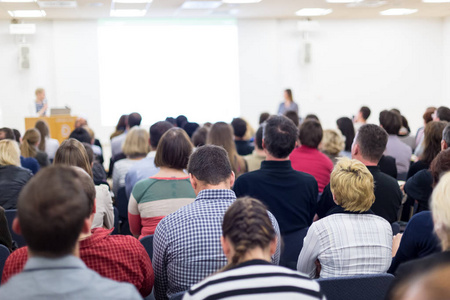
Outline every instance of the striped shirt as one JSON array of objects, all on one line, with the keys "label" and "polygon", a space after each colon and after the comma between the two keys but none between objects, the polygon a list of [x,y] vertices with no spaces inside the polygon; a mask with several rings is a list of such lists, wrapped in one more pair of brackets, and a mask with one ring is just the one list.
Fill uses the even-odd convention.
[{"label": "striped shirt", "polygon": [[320,291],[320,287],[318,283],[310,279],[305,275],[283,267],[273,265],[266,261],[260,260],[252,260],[243,263],[232,269],[221,273],[216,274],[191,287],[182,300],[210,299],[294,299],[310,300],[319,299],[326,299]]},{"label": "striped shirt", "polygon": [[304,246],[300,253],[297,266],[298,271],[308,274],[311,278],[315,277],[316,271],[315,261],[318,259],[321,265],[320,278],[326,278],[359,275],[385,273],[388,269],[392,260],[392,232],[391,225],[384,219],[373,214],[336,213],[324,218],[312,224],[304,240]]},{"label": "striped shirt", "polygon": [[128,213],[130,229],[133,234],[143,236],[154,234],[157,225],[165,216],[174,212],[186,205],[192,203],[195,199],[195,193],[188,177],[180,178],[160,178],[152,177],[138,182],[133,189],[129,202],[128,209]]}]

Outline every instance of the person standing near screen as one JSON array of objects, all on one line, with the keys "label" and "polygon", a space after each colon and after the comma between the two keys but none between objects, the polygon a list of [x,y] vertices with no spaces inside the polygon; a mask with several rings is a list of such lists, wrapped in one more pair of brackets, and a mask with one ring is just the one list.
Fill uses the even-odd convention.
[{"label": "person standing near screen", "polygon": [[37,88],[35,92],[36,97],[35,102],[35,115],[36,113],[38,117],[46,116],[48,106],[44,88]]},{"label": "person standing near screen", "polygon": [[297,103],[296,104],[293,100],[292,93],[291,89],[286,89],[284,92],[284,102],[280,103],[278,111],[278,115],[283,115],[288,111],[294,111],[298,114],[299,111]]}]

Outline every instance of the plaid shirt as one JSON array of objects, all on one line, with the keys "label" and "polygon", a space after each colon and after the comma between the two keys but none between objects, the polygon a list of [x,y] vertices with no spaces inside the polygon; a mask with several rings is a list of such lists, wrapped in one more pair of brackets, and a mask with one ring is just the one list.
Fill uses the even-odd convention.
[{"label": "plaid shirt", "polygon": [[[159,223],[156,229],[154,239],[154,247],[153,264],[155,272],[155,299],[167,299],[176,293],[188,290],[190,286],[200,281],[206,277],[216,272],[228,263],[221,247],[220,240],[222,233],[222,221],[226,210],[236,199],[235,193],[231,190],[219,189],[217,190],[204,190],[199,193],[194,203],[190,204],[167,216]],[[269,211],[269,216],[275,229],[279,242],[280,238],[278,223]],[[274,264],[279,264],[280,250],[280,243],[278,243],[273,259]]]},{"label": "plaid shirt", "polygon": [[[85,239],[80,241],[80,257],[87,267],[97,272],[102,276],[121,282],[128,282],[134,285],[143,297],[150,294],[153,286],[154,276],[150,259],[145,249],[139,241],[135,238],[130,236],[116,235],[109,235],[113,231],[101,228],[92,229],[92,235]],[[1,281],[2,285],[8,281],[12,276],[22,271],[28,258],[27,247],[23,247],[13,252],[8,258],[5,264]]]}]

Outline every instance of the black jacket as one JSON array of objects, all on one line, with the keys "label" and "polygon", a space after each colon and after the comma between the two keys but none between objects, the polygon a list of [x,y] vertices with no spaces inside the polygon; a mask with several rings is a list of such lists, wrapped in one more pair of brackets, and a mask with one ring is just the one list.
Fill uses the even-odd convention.
[{"label": "black jacket", "polygon": [[18,195],[23,187],[28,181],[32,176],[32,174],[30,170],[21,167],[10,165],[5,166],[1,165],[0,168],[0,205],[5,209],[16,209]]}]

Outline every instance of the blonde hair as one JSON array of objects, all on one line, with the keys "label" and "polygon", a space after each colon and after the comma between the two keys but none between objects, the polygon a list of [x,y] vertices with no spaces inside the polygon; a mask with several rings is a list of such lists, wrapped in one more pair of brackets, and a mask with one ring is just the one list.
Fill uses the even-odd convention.
[{"label": "blonde hair", "polygon": [[434,189],[432,194],[431,207],[434,223],[434,229],[440,240],[442,248],[444,251],[450,248],[450,184],[450,172],[448,172],[443,175]]},{"label": "blonde hair", "polygon": [[149,140],[149,133],[145,129],[134,127],[127,133],[125,141],[122,146],[122,151],[126,156],[139,155],[146,155],[150,151]]},{"label": "blonde hair", "polygon": [[37,146],[40,142],[41,138],[41,134],[40,133],[37,129],[33,128],[32,129],[28,129],[25,133],[22,139],[22,143],[20,147],[22,157],[35,157],[37,152]]},{"label": "blonde hair", "polygon": [[35,94],[36,96],[41,93],[45,91],[44,90],[43,88],[38,88],[35,90]]},{"label": "blonde hair", "polygon": [[20,159],[20,150],[17,142],[14,140],[5,139],[0,141],[0,165],[8,165],[21,166]]},{"label": "blonde hair", "polygon": [[82,125],[84,126],[80,126],[87,131],[90,136],[91,140],[95,138],[95,134],[93,130],[88,126],[86,125]]},{"label": "blonde hair", "polygon": [[331,174],[330,183],[331,192],[334,196],[336,203],[342,207],[347,211],[356,212],[364,212],[369,210],[375,200],[374,189],[374,182],[372,174],[369,171],[366,166],[359,161],[354,159],[343,158],[339,160]]},{"label": "blonde hair", "polygon": [[321,150],[329,154],[334,155],[338,155],[345,147],[345,142],[344,138],[339,130],[327,129],[323,131],[323,137],[321,143]]}]

